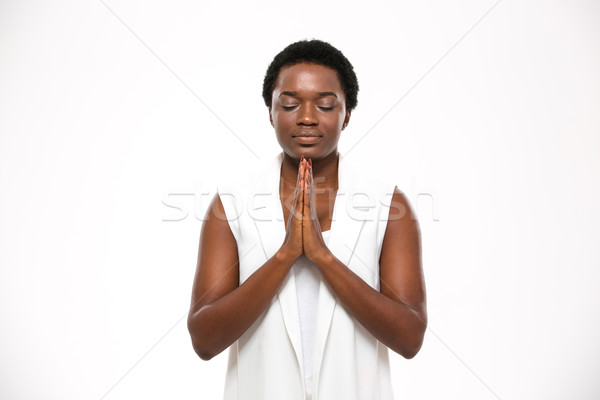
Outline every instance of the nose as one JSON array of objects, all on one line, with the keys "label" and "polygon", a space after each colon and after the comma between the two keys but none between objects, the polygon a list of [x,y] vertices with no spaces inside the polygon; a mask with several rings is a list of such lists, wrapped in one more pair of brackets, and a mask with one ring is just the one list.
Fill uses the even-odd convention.
[{"label": "nose", "polygon": [[303,104],[300,108],[298,115],[297,124],[300,125],[305,125],[309,126],[318,125],[318,119],[315,112],[316,110],[309,104]]}]

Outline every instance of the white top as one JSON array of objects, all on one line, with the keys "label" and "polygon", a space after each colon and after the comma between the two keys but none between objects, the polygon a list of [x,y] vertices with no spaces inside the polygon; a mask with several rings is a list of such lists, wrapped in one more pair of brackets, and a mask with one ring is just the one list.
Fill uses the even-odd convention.
[{"label": "white top", "polygon": [[[264,312],[230,347],[224,392],[224,400],[305,400],[302,339],[294,273],[289,271],[290,275]],[[314,342],[312,395],[320,400],[394,400],[387,346],[382,345],[368,330],[362,328],[343,306],[338,303],[334,292],[321,281],[319,293],[316,332]],[[338,177],[339,187],[333,214],[335,232],[331,230],[327,247],[338,260],[375,290],[379,289],[378,259],[385,233],[391,198],[395,185],[391,182],[382,182],[377,175],[342,154],[338,160]],[[285,153],[281,153],[264,167],[254,168],[217,186],[232,233],[236,239],[239,255],[239,280],[240,286],[278,251],[285,239],[286,232],[284,224],[272,222],[282,220],[283,215],[279,193],[282,161]]]},{"label": "white top", "polygon": [[[322,278],[321,274],[315,264],[302,254],[296,261],[293,267],[294,272],[299,315],[302,341],[303,364],[305,382],[306,400],[312,400],[312,373],[315,335],[316,330],[319,289]],[[328,243],[330,230],[321,233],[326,244]]]}]

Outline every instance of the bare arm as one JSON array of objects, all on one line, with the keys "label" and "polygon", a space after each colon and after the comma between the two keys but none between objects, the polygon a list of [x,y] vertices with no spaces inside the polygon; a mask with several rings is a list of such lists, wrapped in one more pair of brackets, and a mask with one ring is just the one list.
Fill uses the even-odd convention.
[{"label": "bare arm", "polygon": [[[227,221],[222,217],[225,213],[220,197],[216,195],[209,208],[201,232],[197,268],[193,286],[191,303],[188,319],[188,327],[194,349],[202,359],[208,360],[223,351],[239,338],[251,325],[268,305],[278,290],[295,261],[302,253],[301,211],[295,212],[296,206],[291,211],[287,225],[286,238],[282,246],[275,255],[253,273],[243,284],[238,286],[239,278],[239,265],[237,244]],[[301,191],[297,190],[296,199],[300,199],[301,208]]]},{"label": "bare arm", "polygon": [[341,303],[352,316],[382,343],[406,358],[413,358],[418,352],[422,344],[427,323],[425,287],[421,264],[420,232],[417,220],[403,194],[395,187],[380,258],[380,292],[376,291],[333,255],[329,252],[315,260],[326,282]]}]

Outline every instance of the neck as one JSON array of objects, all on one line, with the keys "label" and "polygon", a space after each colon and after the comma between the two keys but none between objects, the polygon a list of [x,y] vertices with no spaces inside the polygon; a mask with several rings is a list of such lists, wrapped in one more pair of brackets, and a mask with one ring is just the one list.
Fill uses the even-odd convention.
[{"label": "neck", "polygon": [[[312,163],[313,179],[316,187],[323,188],[333,188],[337,189],[338,181],[338,154],[337,149],[321,159],[311,159]],[[286,185],[295,187],[298,175],[298,171],[300,160],[299,158],[293,158],[284,152],[281,170],[281,183]]]}]

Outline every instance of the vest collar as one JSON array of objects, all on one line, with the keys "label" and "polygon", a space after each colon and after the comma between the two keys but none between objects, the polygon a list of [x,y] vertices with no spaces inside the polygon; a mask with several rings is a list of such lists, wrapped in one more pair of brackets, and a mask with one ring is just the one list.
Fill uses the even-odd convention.
[{"label": "vest collar", "polygon": [[[354,207],[350,204],[355,195],[362,194],[356,184],[356,171],[338,151],[338,189],[335,200],[328,247],[334,256],[344,264],[349,265],[355,246],[365,221],[361,216],[363,209]],[[259,234],[266,261],[272,257],[281,246],[285,237],[285,225],[279,192],[280,178],[283,153],[279,153],[263,171],[263,178],[259,180],[260,192],[255,193],[250,209]],[[303,371],[302,345],[294,275],[291,269],[277,296],[280,303],[286,330],[296,354],[300,370]],[[322,281],[320,285],[313,371],[313,393],[316,393],[324,349],[336,301],[326,284]]]}]

